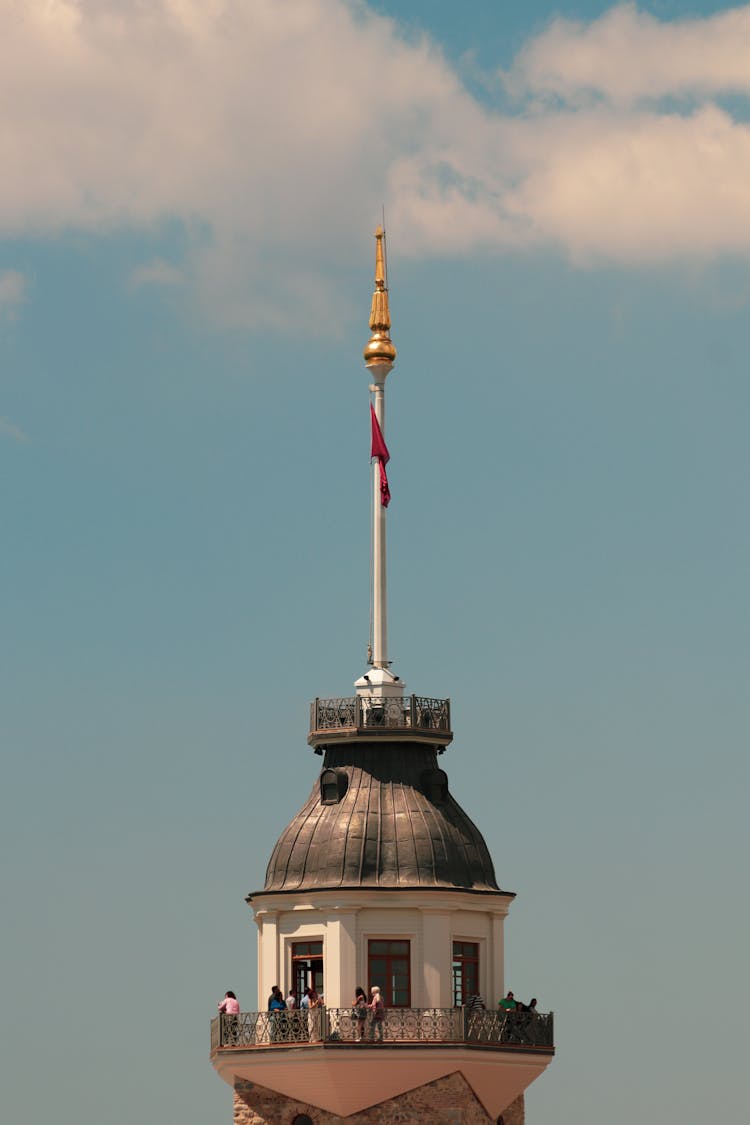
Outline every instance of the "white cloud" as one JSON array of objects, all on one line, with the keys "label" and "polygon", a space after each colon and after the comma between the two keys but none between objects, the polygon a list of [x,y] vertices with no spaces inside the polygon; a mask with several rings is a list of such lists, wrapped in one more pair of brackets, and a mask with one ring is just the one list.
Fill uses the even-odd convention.
[{"label": "white cloud", "polygon": [[544,159],[528,164],[525,175],[508,195],[508,203],[521,215],[533,217],[533,236],[540,242],[558,242],[579,265],[604,260],[629,264],[670,262],[690,258],[703,261],[725,254],[750,256],[750,130],[712,105],[687,116],[640,113],[615,115],[608,112],[542,116],[524,130],[523,145],[544,150]]},{"label": "white cloud", "polygon": [[11,320],[16,316],[20,306],[26,300],[27,290],[27,283],[24,274],[16,270],[6,270],[0,272],[0,313]]},{"label": "white cloud", "polygon": [[[183,262],[145,261],[131,275],[132,285],[178,284],[213,315],[235,323],[329,329],[330,309],[340,303],[322,279],[371,253],[370,233],[384,202],[395,252],[400,256],[561,248],[576,262],[652,263],[750,253],[750,129],[710,100],[750,85],[750,7],[704,19],[665,24],[630,7],[616,9],[589,25],[557,22],[524,47],[508,79],[520,98],[515,114],[503,114],[473,99],[434,44],[402,40],[394,23],[372,14],[360,0],[18,0],[0,0],[0,98],[7,109],[0,137],[0,234],[36,236],[72,228],[96,232],[129,227],[149,231],[176,220],[184,226],[186,251]],[[683,112],[664,110],[654,99],[690,96]]]},{"label": "white cloud", "polygon": [[[0,232],[13,235],[45,234],[69,227],[102,232],[121,226],[151,227],[176,217],[194,232],[185,267],[216,311],[250,323],[266,317],[269,289],[282,301],[286,277],[293,277],[295,320],[301,319],[297,287],[315,290],[321,252],[332,265],[348,260],[355,231],[366,245],[378,215],[393,154],[410,149],[422,132],[434,144],[458,105],[472,106],[452,73],[428,44],[406,46],[395,37],[391,23],[346,0],[168,0],[79,0],[0,0],[0,101],[12,108],[0,133]],[[233,248],[240,246],[245,258],[240,270]]]},{"label": "white cloud", "polygon": [[721,93],[750,93],[750,7],[732,8],[705,18],[692,18],[664,23],[630,3],[611,9],[589,25],[560,18],[521,51],[506,79],[510,88],[520,94],[552,95],[569,101],[594,94],[619,104],[629,104],[645,99],[715,95]]}]

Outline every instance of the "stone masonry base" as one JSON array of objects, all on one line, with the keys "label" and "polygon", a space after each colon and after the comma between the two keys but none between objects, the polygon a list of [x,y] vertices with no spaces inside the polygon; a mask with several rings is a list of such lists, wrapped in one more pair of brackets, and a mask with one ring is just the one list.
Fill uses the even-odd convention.
[{"label": "stone masonry base", "polygon": [[234,1125],[295,1125],[295,1118],[304,1114],[315,1125],[432,1125],[525,1125],[524,1099],[522,1094],[495,1119],[488,1115],[461,1074],[454,1073],[344,1118],[313,1106],[295,1101],[269,1089],[247,1081],[237,1080],[234,1097]]}]

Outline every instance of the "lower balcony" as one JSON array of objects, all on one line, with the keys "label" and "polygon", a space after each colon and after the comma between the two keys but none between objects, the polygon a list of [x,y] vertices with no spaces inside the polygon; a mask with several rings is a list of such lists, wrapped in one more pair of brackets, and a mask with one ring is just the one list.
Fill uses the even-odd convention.
[{"label": "lower balcony", "polygon": [[390,1008],[381,1022],[370,1017],[363,1021],[354,1016],[351,1008],[340,1009],[316,1008],[317,1009],[271,1012],[243,1012],[236,1015],[221,1014],[211,1023],[211,1050],[245,1050],[297,1048],[304,1046],[359,1047],[366,1045],[418,1046],[447,1044],[508,1050],[553,1053],[553,1013],[506,1011],[470,1011],[465,1008]]},{"label": "lower balcony", "polygon": [[215,1018],[211,1030],[211,1061],[219,1076],[237,1092],[239,1083],[248,1083],[259,1099],[282,1097],[299,1112],[312,1106],[343,1118],[408,1094],[438,1080],[459,1074],[493,1121],[541,1075],[554,1057],[552,1014],[488,1011],[471,1012],[460,1008],[389,1008],[383,1021],[356,1019],[351,1009],[320,1008],[310,1010],[271,1012],[247,1012]]}]

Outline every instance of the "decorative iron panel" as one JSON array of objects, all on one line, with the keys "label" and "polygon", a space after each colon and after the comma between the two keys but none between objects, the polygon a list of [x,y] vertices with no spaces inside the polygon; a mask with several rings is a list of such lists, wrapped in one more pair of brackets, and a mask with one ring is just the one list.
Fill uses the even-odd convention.
[{"label": "decorative iron panel", "polygon": [[425,729],[450,730],[449,717],[449,701],[444,699],[435,699],[418,696],[414,696],[415,724],[418,728]]},{"label": "decorative iron panel", "polygon": [[316,699],[311,706],[311,731],[355,730],[362,733],[377,728],[396,730],[450,731],[450,711],[449,700],[411,695],[407,697],[384,697],[372,699],[365,697],[343,697],[327,699]]},{"label": "decorative iron panel", "polygon": [[251,1047],[321,1041],[325,1030],[325,1013],[323,1008],[291,1010],[282,1010],[270,1012],[244,1012],[235,1016],[223,1014],[220,1018],[220,1045],[224,1047]]},{"label": "decorative iron panel", "polygon": [[317,699],[313,705],[312,724],[312,729],[322,730],[335,729],[355,729],[359,726],[358,717],[359,709],[357,705],[359,701],[357,697],[345,697],[329,699]]},{"label": "decorative iron panel", "polygon": [[551,1048],[553,1044],[553,1013],[545,1013],[510,1011],[470,1011],[465,1009],[466,1026],[465,1035],[467,1042]]}]

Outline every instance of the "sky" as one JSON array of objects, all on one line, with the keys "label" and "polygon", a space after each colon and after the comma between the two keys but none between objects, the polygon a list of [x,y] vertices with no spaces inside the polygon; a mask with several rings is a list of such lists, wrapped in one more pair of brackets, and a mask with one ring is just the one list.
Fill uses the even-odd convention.
[{"label": "sky", "polygon": [[365,667],[369,597],[369,382],[362,362],[372,286],[374,229],[385,210],[396,365],[388,380],[390,656],[411,691],[451,698],[455,741],[442,759],[453,793],[485,834],[502,888],[517,892],[506,927],[506,984],[556,1014],[557,1059],[527,1095],[528,1125],[744,1124],[748,906],[748,434],[750,410],[750,9],[691,0],[630,4],[413,0],[0,0],[0,426],[2,645],[0,1108],[13,1125],[203,1125],[231,1121],[231,1094],[208,1064],[209,1022],[227,987],[255,1006],[255,932],[244,895],[261,887],[274,840],[307,798],[320,764],[306,745],[309,700],[348,693]]}]

